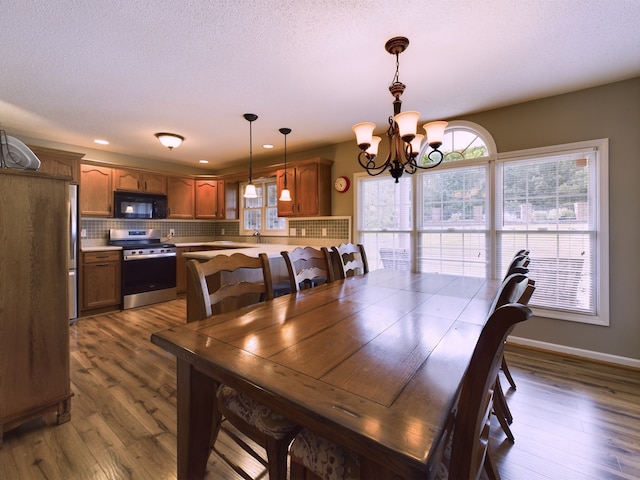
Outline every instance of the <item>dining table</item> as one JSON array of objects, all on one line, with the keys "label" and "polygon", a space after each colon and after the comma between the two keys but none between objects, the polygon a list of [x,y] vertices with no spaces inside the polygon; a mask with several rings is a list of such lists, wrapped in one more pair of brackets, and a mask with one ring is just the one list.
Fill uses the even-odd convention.
[{"label": "dining table", "polygon": [[368,273],[280,297],[235,311],[178,326],[152,334],[151,342],[176,356],[177,380],[177,464],[179,480],[203,479],[206,472],[213,421],[216,410],[215,391],[218,384],[227,384],[300,425],[358,455],[363,478],[431,479],[442,457],[445,435],[450,428],[461,384],[494,296],[499,286],[499,280],[445,274],[379,269]]}]

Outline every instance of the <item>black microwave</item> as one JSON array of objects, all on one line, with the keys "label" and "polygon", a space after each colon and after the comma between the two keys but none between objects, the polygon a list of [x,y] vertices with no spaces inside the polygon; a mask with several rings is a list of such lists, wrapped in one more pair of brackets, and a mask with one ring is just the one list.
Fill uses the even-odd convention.
[{"label": "black microwave", "polygon": [[137,193],[118,191],[114,191],[114,216],[117,218],[142,219],[167,219],[168,211],[167,199],[166,195],[156,194]]}]

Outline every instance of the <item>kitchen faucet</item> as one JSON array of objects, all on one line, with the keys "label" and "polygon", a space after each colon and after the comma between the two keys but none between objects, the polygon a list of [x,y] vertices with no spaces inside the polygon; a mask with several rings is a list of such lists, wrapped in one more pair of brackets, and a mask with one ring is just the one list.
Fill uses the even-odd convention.
[{"label": "kitchen faucet", "polygon": [[258,230],[254,230],[253,234],[252,235],[257,238],[257,243],[262,243],[261,240],[260,232]]}]

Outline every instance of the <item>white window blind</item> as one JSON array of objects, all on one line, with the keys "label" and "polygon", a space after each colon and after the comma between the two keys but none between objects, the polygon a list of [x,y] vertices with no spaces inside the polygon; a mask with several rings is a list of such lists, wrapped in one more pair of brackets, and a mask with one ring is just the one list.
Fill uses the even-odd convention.
[{"label": "white window blind", "polygon": [[596,315],[597,311],[597,218],[596,198],[597,186],[597,149],[587,148],[581,150],[535,156],[498,163],[497,172],[496,207],[496,222],[499,272],[503,273],[516,250],[527,248],[531,251],[530,275],[536,282],[536,290],[530,302],[532,306],[568,312]]},{"label": "white window blind", "polygon": [[487,255],[489,242],[488,223],[489,202],[487,192],[488,164],[484,164],[428,171],[419,175],[419,230],[417,254],[418,258],[418,271],[433,272],[481,277],[487,277],[488,263]]}]

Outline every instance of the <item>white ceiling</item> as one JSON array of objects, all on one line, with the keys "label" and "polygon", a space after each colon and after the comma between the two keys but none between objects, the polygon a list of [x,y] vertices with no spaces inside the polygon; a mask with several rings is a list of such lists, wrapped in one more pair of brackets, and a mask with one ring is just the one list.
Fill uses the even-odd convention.
[{"label": "white ceiling", "polygon": [[[282,153],[283,139],[279,127],[292,128],[286,144],[290,153],[354,138],[350,126],[361,121],[374,121],[382,130],[392,109],[392,98],[387,89],[393,78],[396,60],[383,49],[387,39],[401,34],[412,42],[400,59],[400,80],[407,85],[402,108],[421,111],[423,121],[447,118],[640,76],[640,0],[295,0],[3,0],[0,18],[0,125],[9,135],[24,136],[89,148],[197,166],[198,159],[208,159],[212,169],[249,156],[249,126],[241,114],[251,112],[260,117],[253,125],[254,159],[266,154],[260,145],[272,142]],[[163,130],[186,136],[184,144],[170,153],[152,135]],[[93,144],[95,137],[111,141],[105,148]]]}]

